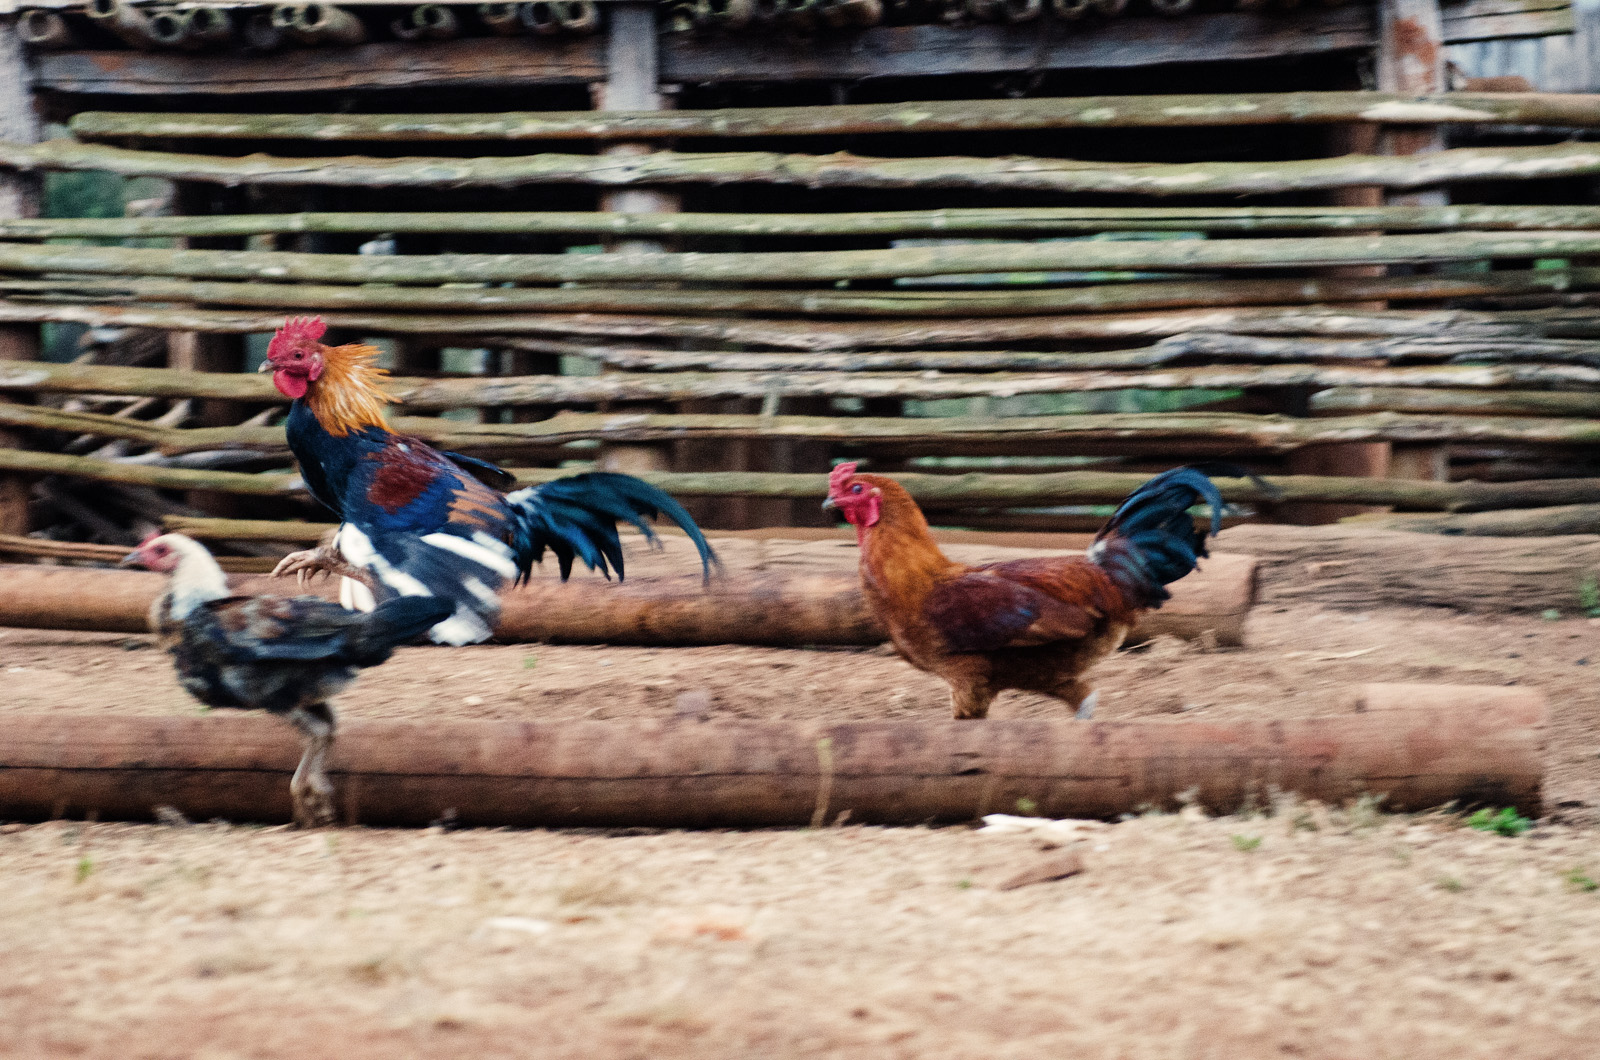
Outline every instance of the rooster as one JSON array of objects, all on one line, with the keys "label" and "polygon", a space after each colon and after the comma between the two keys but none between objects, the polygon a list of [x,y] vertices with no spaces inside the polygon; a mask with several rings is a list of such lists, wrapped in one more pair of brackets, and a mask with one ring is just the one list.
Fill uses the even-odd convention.
[{"label": "rooster", "polygon": [[1202,499],[1212,507],[1211,534],[1221,530],[1222,497],[1207,475],[1194,466],[1170,470],[1140,487],[1116,510],[1083,557],[1038,558],[971,566],[955,563],[941,553],[918,506],[904,488],[886,476],[858,473],[856,463],[835,467],[824,508],[838,510],[856,529],[861,553],[860,570],[865,598],[900,654],[915,667],[943,678],[950,686],[955,718],[984,718],[999,690],[1016,689],[1045,693],[1066,701],[1084,718],[1093,715],[1094,695],[1082,678],[1091,666],[1120,645],[1141,611],[1158,607],[1170,596],[1165,586],[1193,570],[1206,551],[1204,531],[1197,529],[1187,510]]},{"label": "rooster", "polygon": [[341,525],[328,543],[285,557],[273,574],[343,574],[342,602],[363,609],[395,596],[436,596],[453,602],[452,613],[429,632],[435,642],[464,645],[488,638],[499,611],[498,591],[507,583],[521,584],[548,549],[557,557],[562,580],[568,579],[575,558],[608,577],[612,567],[621,579],[625,567],[616,523],[627,520],[656,544],[649,519],[664,513],[686,532],[697,547],[707,576],[716,557],[690,515],[669,495],[632,476],[604,472],[579,474],[506,494],[515,478],[491,463],[440,450],[389,430],[382,411],[391,398],[378,385],[385,372],[374,365],[378,350],[366,345],[324,346],[320,341],[326,329],[320,318],[294,318],[275,333],[260,371],[271,371],[276,388],[293,402],[285,425],[288,441],[310,493],[338,517]]},{"label": "rooster", "polygon": [[201,544],[181,534],[152,535],[121,562],[169,575],[168,588],[150,607],[150,624],[160,646],[174,657],[179,680],[185,690],[210,707],[265,710],[285,717],[300,731],[304,753],[290,785],[296,823],[308,828],[333,822],[332,786],[325,774],[325,761],[334,739],[335,719],[329,700],[354,680],[358,670],[386,662],[396,646],[418,636],[451,614],[455,605],[438,597],[397,597],[377,606],[369,615],[315,597],[231,596],[221,567]]}]

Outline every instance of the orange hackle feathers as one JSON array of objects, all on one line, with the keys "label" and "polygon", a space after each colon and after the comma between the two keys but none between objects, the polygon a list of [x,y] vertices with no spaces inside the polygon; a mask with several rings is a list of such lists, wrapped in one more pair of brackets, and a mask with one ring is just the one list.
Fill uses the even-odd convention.
[{"label": "orange hackle feathers", "polygon": [[380,383],[389,373],[375,364],[380,350],[360,343],[333,347],[321,346],[324,365],[323,373],[308,390],[305,400],[318,421],[329,434],[342,438],[353,431],[371,427],[387,430],[383,407],[399,400],[382,390]]}]

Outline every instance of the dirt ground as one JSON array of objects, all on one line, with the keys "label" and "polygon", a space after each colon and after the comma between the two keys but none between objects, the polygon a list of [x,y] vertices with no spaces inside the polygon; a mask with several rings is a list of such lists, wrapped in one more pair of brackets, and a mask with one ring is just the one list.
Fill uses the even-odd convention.
[{"label": "dirt ground", "polygon": [[[182,827],[66,822],[0,828],[0,1055],[26,1057],[511,1056],[625,1058],[796,1056],[971,1057],[1590,1057],[1600,1022],[1600,623],[1386,608],[1358,613],[1295,606],[1257,608],[1243,649],[1216,652],[1166,638],[1116,656],[1096,670],[1103,719],[1168,714],[1292,717],[1343,710],[1359,684],[1377,680],[1529,685],[1545,690],[1552,703],[1546,821],[1517,839],[1471,831],[1449,814],[1406,816],[1284,804],[1265,816],[1151,815],[1082,833],[1083,874],[1006,892],[998,883],[1046,856],[1037,838],[953,828],[681,833],[340,830],[314,834],[216,823]],[[711,717],[936,718],[948,712],[943,685],[879,650],[643,649],[519,646],[405,650],[342,699],[347,717],[609,718],[692,712]],[[15,711],[195,712],[146,638],[0,629],[0,717]],[[996,714],[1059,717],[1059,703],[1011,692]]]}]

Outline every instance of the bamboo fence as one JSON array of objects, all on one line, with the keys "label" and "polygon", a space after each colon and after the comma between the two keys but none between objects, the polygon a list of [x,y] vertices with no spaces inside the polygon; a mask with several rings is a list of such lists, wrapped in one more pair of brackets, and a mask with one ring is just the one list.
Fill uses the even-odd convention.
[{"label": "bamboo fence", "polygon": [[[1106,97],[722,110],[446,114],[78,113],[72,141],[0,145],[0,166],[18,173],[91,170],[173,180],[187,209],[154,217],[0,220],[0,326],[78,325],[118,334],[168,333],[168,355],[132,364],[91,352],[73,363],[0,360],[0,472],[42,485],[46,509],[75,483],[100,482],[137,526],[172,525],[228,545],[306,542],[326,529],[290,465],[271,381],[250,372],[241,336],[269,334],[289,314],[318,312],[343,340],[380,339],[394,365],[395,427],[441,447],[496,459],[528,485],[590,466],[633,469],[724,525],[811,521],[831,461],[849,457],[894,474],[945,525],[1075,525],[1171,463],[1221,457],[1262,471],[1277,493],[1224,477],[1224,496],[1258,518],[1299,518],[1312,505],[1387,511],[1410,528],[1600,524],[1600,207],[1551,201],[1553,181],[1600,173],[1600,148],[1580,142],[1296,159],[1108,162],[1043,156],[905,155],[924,133],[945,144],[992,132],[1264,125],[1600,125],[1600,105],[1590,96],[1327,92],[1220,96]],[[1319,204],[1327,188],[1470,188],[1492,182],[1496,202]],[[569,209],[570,194],[675,188],[685,209]],[[876,156],[744,150],[738,137],[780,137],[815,146],[848,134],[882,146]],[[537,186],[566,194],[546,211],[504,210],[474,197]],[[839,189],[867,197],[847,212],[804,200]],[[423,158],[415,145],[488,145]],[[1499,481],[1453,481],[1453,465]],[[640,149],[577,154],[571,143]],[[349,142],[374,155],[323,156]],[[649,148],[692,137],[695,150]]]}]

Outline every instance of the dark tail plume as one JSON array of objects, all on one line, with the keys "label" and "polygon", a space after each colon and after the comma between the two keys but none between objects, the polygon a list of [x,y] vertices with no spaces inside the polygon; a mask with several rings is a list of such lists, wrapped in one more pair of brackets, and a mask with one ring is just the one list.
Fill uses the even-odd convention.
[{"label": "dark tail plume", "polygon": [[626,521],[639,529],[653,544],[658,540],[649,520],[664,514],[685,531],[697,548],[707,577],[717,559],[701,531],[681,504],[661,490],[633,476],[618,473],[594,472],[571,476],[509,494],[506,499],[517,515],[512,542],[519,569],[518,582],[526,579],[547,548],[556,555],[563,581],[569,576],[575,559],[607,576],[613,567],[620,580],[624,575],[624,559],[616,524]]},{"label": "dark tail plume", "polygon": [[[1136,607],[1157,607],[1170,596],[1165,586],[1194,570],[1199,558],[1207,555],[1205,531],[1196,528],[1188,509],[1202,501],[1212,506],[1211,535],[1220,531],[1224,504],[1220,493],[1201,468],[1190,466],[1169,470],[1146,483],[1129,496],[1100,531],[1087,555],[1107,571]],[[1208,464],[1205,469],[1214,474],[1245,475],[1242,469]]]},{"label": "dark tail plume", "polygon": [[450,617],[456,605],[448,599],[430,596],[407,596],[394,598],[381,603],[367,616],[359,637],[360,665],[370,665],[385,660],[395,647],[421,635],[438,623]]}]

